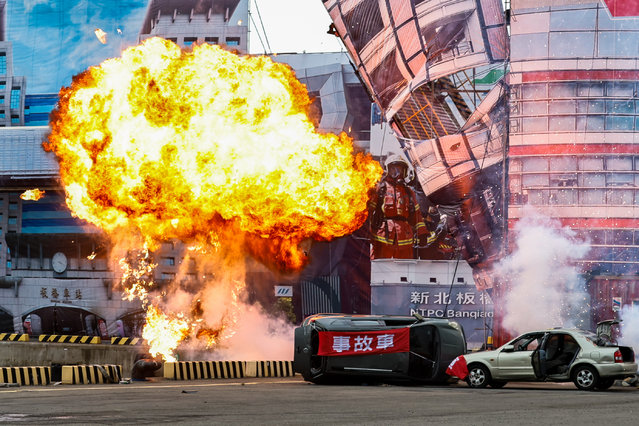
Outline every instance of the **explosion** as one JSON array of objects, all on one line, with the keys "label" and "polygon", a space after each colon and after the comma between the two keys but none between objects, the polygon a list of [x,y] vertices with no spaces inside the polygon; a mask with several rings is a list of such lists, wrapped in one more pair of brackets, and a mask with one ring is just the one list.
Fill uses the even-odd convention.
[{"label": "explosion", "polygon": [[[153,37],[142,44],[125,50],[120,58],[110,59],[76,76],[70,87],[61,88],[59,104],[51,116],[51,133],[44,147],[57,155],[68,206],[75,216],[97,225],[118,243],[117,258],[122,258],[123,284],[128,289],[127,296],[141,298],[149,310],[161,302],[149,299],[146,292],[152,288],[152,263],[143,267],[134,281],[136,267],[127,271],[127,253],[138,253],[142,246],[154,251],[165,241],[178,240],[197,250],[201,261],[207,254],[239,271],[232,276],[216,276],[216,283],[225,286],[223,309],[230,310],[230,300],[243,278],[240,265],[246,253],[272,268],[284,271],[299,270],[308,260],[301,246],[312,240],[327,241],[356,231],[366,220],[367,193],[381,177],[381,167],[369,156],[353,152],[352,142],[346,135],[318,134],[307,114],[311,102],[306,90],[288,66],[272,62],[268,57],[242,57],[212,45],[193,46],[192,51],[184,51],[169,41]],[[198,335],[219,337],[210,323]],[[215,319],[229,325],[230,314]],[[203,300],[204,306],[220,303]],[[150,319],[157,315],[147,315],[147,327]]]},{"label": "explosion", "polygon": [[39,200],[45,195],[45,191],[37,188],[36,189],[32,189],[24,191],[20,196],[21,199],[26,200],[38,201]]}]

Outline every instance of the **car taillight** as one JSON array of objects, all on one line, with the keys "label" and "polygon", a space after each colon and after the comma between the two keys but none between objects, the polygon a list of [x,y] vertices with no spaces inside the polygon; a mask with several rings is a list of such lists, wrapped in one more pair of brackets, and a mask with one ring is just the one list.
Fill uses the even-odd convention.
[{"label": "car taillight", "polygon": [[622,354],[620,350],[616,350],[614,354],[614,359],[615,363],[621,363],[623,362],[623,358]]}]

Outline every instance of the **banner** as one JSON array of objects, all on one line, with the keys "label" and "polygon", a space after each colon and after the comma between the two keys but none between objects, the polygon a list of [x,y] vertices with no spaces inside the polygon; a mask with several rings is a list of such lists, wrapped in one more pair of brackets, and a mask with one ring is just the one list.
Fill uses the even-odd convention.
[{"label": "banner", "polygon": [[409,334],[409,328],[403,328],[399,329],[393,329],[373,331],[345,332],[319,332],[319,339],[318,356],[334,356],[376,354],[406,352],[410,351]]}]

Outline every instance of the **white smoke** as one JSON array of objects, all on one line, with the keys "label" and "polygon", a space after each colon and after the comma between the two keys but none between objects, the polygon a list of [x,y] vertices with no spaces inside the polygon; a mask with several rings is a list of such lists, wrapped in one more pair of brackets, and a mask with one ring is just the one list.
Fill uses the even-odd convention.
[{"label": "white smoke", "polygon": [[620,312],[620,318],[622,319],[621,326],[621,335],[619,339],[619,343],[625,346],[631,346],[634,350],[636,354],[639,354],[639,309],[634,308],[631,306],[624,306]]},{"label": "white smoke", "polygon": [[584,289],[584,281],[574,264],[576,260],[581,259],[590,248],[588,242],[578,241],[573,230],[561,226],[559,222],[543,215],[529,206],[525,206],[523,218],[517,222],[513,234],[516,241],[514,251],[497,266],[496,271],[509,289],[503,298],[504,308],[503,327],[511,333],[518,334],[531,330],[555,327],[579,327],[589,311],[589,298]]}]

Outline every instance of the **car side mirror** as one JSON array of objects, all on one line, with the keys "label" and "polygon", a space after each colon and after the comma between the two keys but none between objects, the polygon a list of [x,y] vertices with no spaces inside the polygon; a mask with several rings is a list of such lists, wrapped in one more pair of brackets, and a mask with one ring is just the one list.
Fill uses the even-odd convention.
[{"label": "car side mirror", "polygon": [[502,352],[513,352],[514,350],[514,346],[512,345],[504,345],[502,349]]}]

